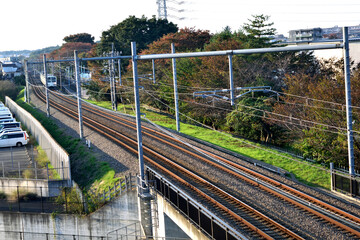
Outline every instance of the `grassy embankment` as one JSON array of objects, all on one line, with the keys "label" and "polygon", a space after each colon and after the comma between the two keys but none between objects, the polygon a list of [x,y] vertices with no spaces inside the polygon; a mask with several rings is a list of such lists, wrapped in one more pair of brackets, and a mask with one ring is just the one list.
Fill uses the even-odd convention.
[{"label": "grassy embankment", "polygon": [[79,186],[85,190],[92,188],[101,191],[113,186],[115,182],[119,180],[119,178],[115,177],[115,171],[111,168],[107,162],[100,161],[101,157],[90,151],[79,139],[68,136],[56,125],[54,121],[46,117],[46,115],[30,105],[24,102],[23,94],[23,89],[19,94],[16,100],[17,104],[19,105],[33,115],[45,128],[60,145],[69,153],[71,161],[71,172],[73,180],[77,182]]},{"label": "grassy embankment", "polygon": [[[185,134],[189,135],[235,152],[270,164],[281,168],[293,174],[297,180],[311,186],[320,187],[327,189],[330,189],[330,174],[323,170],[316,168],[315,165],[309,166],[307,162],[297,159],[298,161],[291,160],[292,156],[282,153],[276,151],[254,143],[233,137],[231,135],[222,133],[185,123],[181,123],[181,132]],[[142,113],[145,113],[148,119],[164,127],[175,130],[176,128],[176,124],[174,119],[163,114],[159,114],[141,107]],[[119,112],[123,112],[134,115],[133,108],[130,106],[126,106],[119,104],[118,109]],[[111,102],[101,102],[89,101],[89,102],[108,109],[111,109]],[[280,154],[286,157],[282,157],[277,154]],[[256,148],[261,147],[262,149]],[[270,151],[275,153],[268,152]]]}]

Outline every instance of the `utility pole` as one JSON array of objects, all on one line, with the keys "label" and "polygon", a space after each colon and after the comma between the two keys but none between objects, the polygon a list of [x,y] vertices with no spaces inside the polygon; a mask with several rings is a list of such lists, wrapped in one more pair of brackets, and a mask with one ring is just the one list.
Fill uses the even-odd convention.
[{"label": "utility pole", "polygon": [[80,83],[79,66],[79,60],[76,49],[75,51],[74,49],[74,53],[75,71],[76,86],[77,94],[77,98],[78,110],[79,128],[79,136],[81,140],[83,137],[83,121],[82,117],[81,98],[81,87]]},{"label": "utility pole", "polygon": [[49,93],[48,88],[47,73],[47,69],[46,54],[44,54],[43,57],[44,70],[45,86],[46,103],[46,109],[47,117],[51,116],[50,115],[49,102]]}]

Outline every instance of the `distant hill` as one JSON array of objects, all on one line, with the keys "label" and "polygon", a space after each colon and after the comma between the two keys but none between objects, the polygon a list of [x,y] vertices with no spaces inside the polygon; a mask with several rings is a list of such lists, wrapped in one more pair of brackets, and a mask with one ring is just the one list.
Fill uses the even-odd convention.
[{"label": "distant hill", "polygon": [[60,46],[51,46],[53,47],[49,47],[45,48],[32,51],[31,52],[29,56],[29,59],[40,59],[38,58],[42,59],[42,55],[46,53],[49,53],[60,48]]},{"label": "distant hill", "polygon": [[60,46],[53,46],[51,47],[47,47],[42,49],[34,50],[22,50],[14,51],[16,50],[6,51],[0,51],[0,56],[6,57],[13,56],[21,56],[28,57],[31,59],[36,59],[43,56],[40,55],[47,53],[49,53],[60,48]]},{"label": "distant hill", "polygon": [[0,56],[8,57],[9,56],[18,56],[20,55],[25,56],[29,56],[32,51],[30,50],[19,50],[17,51],[0,51]]}]

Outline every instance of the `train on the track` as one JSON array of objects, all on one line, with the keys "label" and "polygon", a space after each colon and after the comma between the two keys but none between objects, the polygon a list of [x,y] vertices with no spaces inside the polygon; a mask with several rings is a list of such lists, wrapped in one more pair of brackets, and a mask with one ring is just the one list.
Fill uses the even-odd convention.
[{"label": "train on the track", "polygon": [[[56,76],[52,75],[49,75],[48,73],[47,78],[47,84],[48,88],[56,88],[57,86],[57,80]],[[40,73],[40,77],[42,84],[43,82],[44,86],[46,86],[45,77],[45,75],[41,74]]]}]

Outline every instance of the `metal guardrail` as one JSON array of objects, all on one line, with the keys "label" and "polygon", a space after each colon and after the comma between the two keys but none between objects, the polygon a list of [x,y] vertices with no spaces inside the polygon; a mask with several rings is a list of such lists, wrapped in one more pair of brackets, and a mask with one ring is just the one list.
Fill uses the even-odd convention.
[{"label": "metal guardrail", "polygon": [[335,171],[334,170],[331,174],[332,182],[332,190],[339,192],[343,194],[348,195],[354,197],[359,197],[360,195],[360,179],[356,179],[356,178],[349,175],[340,174]]},{"label": "metal guardrail", "polygon": [[90,190],[90,191],[93,195],[97,197],[98,200],[102,202],[106,202],[110,201],[114,198],[122,194],[122,192],[133,189],[136,187],[136,181],[134,177],[130,174],[129,176],[125,176],[125,178],[124,179],[120,179],[119,181],[114,183],[114,186],[108,188],[108,190],[104,190],[104,191],[97,194],[94,191]]}]

